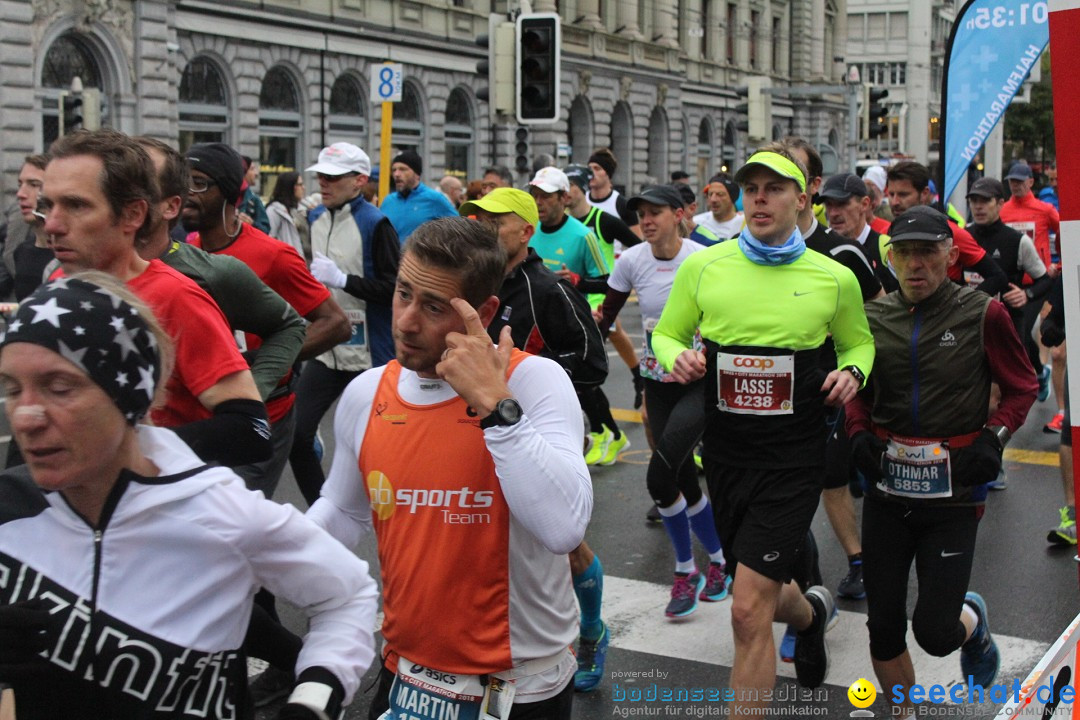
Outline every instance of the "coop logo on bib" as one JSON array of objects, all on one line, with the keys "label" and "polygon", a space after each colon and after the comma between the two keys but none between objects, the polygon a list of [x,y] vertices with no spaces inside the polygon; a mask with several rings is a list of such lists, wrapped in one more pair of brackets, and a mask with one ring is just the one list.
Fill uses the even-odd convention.
[{"label": "coop logo on bib", "polygon": [[718,406],[721,411],[740,414],[771,415],[793,414],[794,355],[765,356],[724,353],[717,354],[717,368]]}]

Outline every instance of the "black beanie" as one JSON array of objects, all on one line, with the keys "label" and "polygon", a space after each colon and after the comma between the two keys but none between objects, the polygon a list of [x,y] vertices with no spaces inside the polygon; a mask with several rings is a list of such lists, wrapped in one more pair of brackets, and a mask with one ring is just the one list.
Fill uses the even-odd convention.
[{"label": "black beanie", "polygon": [[401,163],[405,164],[413,170],[418,175],[422,174],[423,163],[421,158],[414,150],[406,150],[399,154],[393,159],[392,164],[397,163]]},{"label": "black beanie", "polygon": [[617,167],[617,163],[613,155],[609,152],[594,152],[588,159],[588,163],[595,163],[601,166],[610,178],[615,174]]},{"label": "black beanie", "polygon": [[215,182],[225,200],[235,205],[239,202],[245,172],[241,156],[228,145],[221,143],[206,143],[192,146],[188,151],[187,157],[190,168],[204,173]]}]

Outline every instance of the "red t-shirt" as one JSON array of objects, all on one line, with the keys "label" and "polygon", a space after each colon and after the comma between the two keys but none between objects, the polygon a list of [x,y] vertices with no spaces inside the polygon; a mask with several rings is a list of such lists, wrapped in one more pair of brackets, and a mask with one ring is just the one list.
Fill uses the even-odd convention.
[{"label": "red t-shirt", "polygon": [[959,256],[957,262],[948,268],[948,277],[953,280],[962,282],[964,278],[963,273],[964,268],[970,268],[982,260],[985,256],[985,251],[975,240],[968,231],[958,226],[953,220],[949,219],[949,224],[952,230],[954,244],[959,250]]},{"label": "red t-shirt", "polygon": [[[229,245],[213,252],[232,256],[246,263],[263,282],[280,295],[302,316],[307,316],[330,297],[330,291],[312,276],[305,262],[291,246],[266,234],[249,224],[243,223],[239,234]],[[294,394],[288,394],[267,402],[267,412],[272,423],[280,420],[294,404]],[[256,349],[262,342],[258,336],[246,334],[246,345],[248,349]],[[202,248],[201,237],[193,233],[188,239],[194,246]],[[291,376],[291,371],[281,381],[282,386],[287,384]]]},{"label": "red t-shirt", "polygon": [[880,235],[887,235],[891,226],[891,222],[887,219],[875,216],[871,220],[869,224],[872,230]]},{"label": "red t-shirt", "polygon": [[1048,269],[1052,263],[1052,251],[1049,238],[1049,232],[1059,233],[1060,218],[1057,210],[1050,204],[1037,199],[1031,192],[1022,197],[1012,196],[1002,207],[1000,213],[1000,221],[1029,236],[1034,242],[1037,252]]},{"label": "red t-shirt", "polygon": [[167,384],[167,398],[165,406],[152,410],[151,417],[156,426],[173,427],[210,417],[212,413],[199,402],[198,396],[227,376],[249,367],[238,350],[227,322],[219,307],[195,282],[155,259],[144,272],[127,283],[128,287],[148,305],[173,341],[175,348],[175,368]]}]

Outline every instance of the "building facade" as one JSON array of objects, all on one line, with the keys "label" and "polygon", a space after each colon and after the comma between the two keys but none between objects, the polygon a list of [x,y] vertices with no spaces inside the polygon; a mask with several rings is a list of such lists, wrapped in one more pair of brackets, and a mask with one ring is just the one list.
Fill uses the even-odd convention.
[{"label": "building facade", "polygon": [[920,162],[932,164],[937,161],[943,75],[946,47],[960,3],[955,0],[907,0],[902,2],[877,0],[848,0],[846,55],[848,64],[859,68],[861,81],[889,89],[887,104],[890,108],[888,137],[866,143],[860,148],[860,158],[873,158],[895,154],[911,156]]},{"label": "building facade", "polygon": [[753,149],[739,123],[747,118],[736,89],[752,76],[767,76],[774,89],[769,131],[774,138],[794,132],[819,146],[829,170],[849,161],[848,104],[843,94],[784,94],[785,86],[836,86],[845,76],[844,44],[851,34],[846,0],[533,0],[532,10],[558,12],[562,22],[561,113],[556,124],[523,128],[510,121],[492,122],[475,89],[488,83],[475,66],[487,53],[474,41],[488,30],[489,15],[516,12],[519,0],[271,0],[256,2],[198,0],[0,0],[0,32],[5,68],[0,80],[0,183],[10,198],[23,155],[44,150],[59,131],[59,96],[77,76],[84,87],[100,89],[102,124],[130,133],[154,135],[183,149],[195,142],[220,140],[261,162],[266,176],[309,165],[324,145],[344,139],[365,148],[377,163],[382,106],[370,102],[371,69],[389,60],[404,65],[403,99],[393,107],[392,146],[416,148],[426,160],[425,177],[431,183],[445,171],[473,179],[489,164],[518,165],[517,158],[550,153],[560,162],[585,162],[594,147],[609,145],[621,161],[615,182],[634,191],[645,182],[666,181],[673,170],[687,170],[699,187],[715,172],[736,167]]}]

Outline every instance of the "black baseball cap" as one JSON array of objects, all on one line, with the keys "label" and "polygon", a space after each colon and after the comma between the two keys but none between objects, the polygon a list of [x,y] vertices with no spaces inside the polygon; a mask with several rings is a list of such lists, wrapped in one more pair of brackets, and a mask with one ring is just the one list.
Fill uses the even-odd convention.
[{"label": "black baseball cap", "polygon": [[1005,178],[1007,180],[1024,180],[1033,178],[1033,173],[1031,168],[1026,162],[1018,162],[1013,164]]},{"label": "black baseball cap", "polygon": [[986,198],[1005,199],[1005,194],[1004,187],[1000,181],[996,179],[988,177],[982,177],[975,181],[968,190],[967,197],[977,196]]},{"label": "black baseball cap", "polygon": [[628,207],[631,212],[636,212],[639,205],[643,203],[680,209],[685,208],[680,192],[671,185],[655,185],[647,188],[639,194],[631,198],[628,202]]},{"label": "black baseball cap", "polygon": [[829,177],[824,184],[819,196],[824,199],[847,200],[853,196],[867,197],[868,193],[864,181],[854,174],[848,173],[841,173]]},{"label": "black baseball cap", "polygon": [[906,241],[917,241],[946,242],[952,238],[952,231],[945,214],[927,205],[920,205],[911,208],[896,217],[890,226],[888,245]]},{"label": "black baseball cap", "polygon": [[564,172],[571,183],[575,184],[582,190],[587,191],[589,183],[594,174],[588,166],[576,164],[570,164],[564,170]]}]

